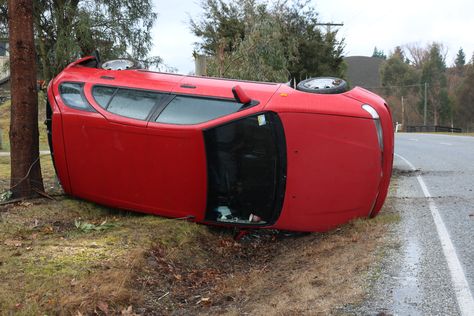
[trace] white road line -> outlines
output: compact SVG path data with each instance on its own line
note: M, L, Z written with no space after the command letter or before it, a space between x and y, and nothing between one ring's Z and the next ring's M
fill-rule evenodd
M422 177L418 174L417 179L422 190L429 203L429 208L430 208L442 247L450 272L453 285L458 304L462 315L466 316L470 315L474 315L474 300L467 281L462 267L448 232L435 203ZM398 154L394 154L401 159L413 170L418 170L406 159Z
M453 144L452 143L440 142L439 144L443 145L452 146Z

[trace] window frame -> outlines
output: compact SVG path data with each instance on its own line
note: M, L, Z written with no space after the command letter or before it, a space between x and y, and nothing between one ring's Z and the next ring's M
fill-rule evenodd
M259 100L254 100L249 104L242 104L240 108L235 112L227 114L223 116L216 117L209 120L197 123L191 124L168 123L160 122L156 122L156 120L166 108L171 103L175 97L180 96L207 100L228 101L241 104L233 97L220 97L205 95L194 94L178 93L170 91L155 90L140 88L134 88L126 86L101 84L94 84L90 89L91 96L99 107L108 113L129 119L157 124L160 124L174 126L193 126L209 122L238 112L244 110L251 108L260 104ZM164 94L168 96L157 102L156 102L149 114L145 119L139 119L125 116L111 112L108 109L111 102L117 93L119 89L123 89L137 91ZM97 87L103 87L116 89L108 101L105 108L100 105L94 95L94 89Z
M157 108L161 106L163 103L167 104L171 92L167 92L158 90L153 90L137 88L132 88L124 86L105 85L101 84L96 84L91 87L91 95L97 105L102 109L108 113L119 116L124 118L129 119L145 122L150 122L150 119L156 111ZM145 92L164 95L163 100L157 100L145 118L141 119L127 116L112 112L108 110L111 103L119 91L120 90L127 90L132 91ZM99 103L94 95L94 90L99 87L108 88L116 89L115 90L108 101L105 107L104 107Z
M227 116L238 112L244 109L254 106L253 103L251 106L247 106L238 102L233 98L227 98L207 96L198 95L192 94L173 93L169 95L172 97L159 109L151 119L150 122L158 124L174 125L183 126L190 126L197 125L205 123ZM191 124L183 123L173 123L159 122L155 121L160 117L161 114L177 96L192 99L208 100L219 101L233 102L241 105L237 111L220 116L211 118L212 119Z

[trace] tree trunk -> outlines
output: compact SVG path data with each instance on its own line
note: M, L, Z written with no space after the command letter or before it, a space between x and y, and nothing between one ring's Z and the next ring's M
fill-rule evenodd
M36 84L36 66L33 27L33 0L8 0L8 10L11 80L11 96L12 94L10 133L11 159L11 190L14 198L31 197L37 195L37 191L44 191L39 158L38 106L38 98Z

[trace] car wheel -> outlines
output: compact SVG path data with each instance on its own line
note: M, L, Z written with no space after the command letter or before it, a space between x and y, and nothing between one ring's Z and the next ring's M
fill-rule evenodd
M297 85L296 89L301 91L320 94L334 94L346 92L348 89L348 85L346 81L342 79L338 78L330 77L318 77L316 78L310 78L302 81Z
M132 60L124 59L117 59L113 60L110 60L103 63L102 63L101 67L104 69L109 70L122 70L133 69L137 69L141 68L138 62Z

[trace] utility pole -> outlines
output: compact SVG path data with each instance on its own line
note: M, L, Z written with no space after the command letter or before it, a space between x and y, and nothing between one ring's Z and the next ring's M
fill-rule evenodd
M426 126L427 124L427 85L428 85L426 81L424 84L424 108L423 125Z
M317 23L314 25L319 26L326 26L326 30L328 34L329 33L331 32L331 27L336 26L344 26L344 24L342 23Z
M407 130L405 128L405 109L404 102L404 98L402 95L401 100L402 116L402 131L403 131Z
M314 25L321 26L325 26L329 27L334 26L344 26L344 24L342 23L317 23Z

